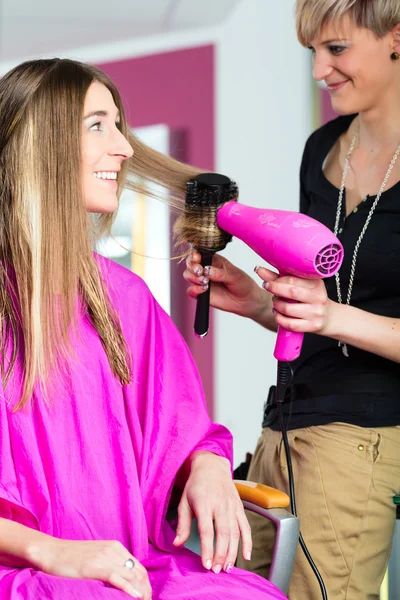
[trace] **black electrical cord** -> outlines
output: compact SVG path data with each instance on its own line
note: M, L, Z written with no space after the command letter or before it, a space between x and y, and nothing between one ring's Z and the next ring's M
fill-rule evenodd
M279 418L281 430L285 451L288 470L289 488L291 511L293 515L297 517L293 471L289 444L287 434L286 426L283 415L282 407L285 397L286 390L293 380L293 371L290 363L278 361L277 374L276 396L277 412ZM328 598L324 582L314 562L300 532L299 539L301 547L319 583L323 600L328 600Z

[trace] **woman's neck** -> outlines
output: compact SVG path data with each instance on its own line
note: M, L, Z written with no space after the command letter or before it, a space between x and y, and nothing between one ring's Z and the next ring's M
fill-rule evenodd
M359 134L359 148L364 151L374 155L386 150L395 150L400 144L400 108L399 95L395 95L391 94L389 98L380 105L359 114L358 118Z

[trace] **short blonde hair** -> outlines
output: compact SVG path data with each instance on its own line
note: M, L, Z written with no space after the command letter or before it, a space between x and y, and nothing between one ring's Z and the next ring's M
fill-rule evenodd
M400 22L400 0L296 0L296 26L298 39L303 46L309 46L311 42L328 22L338 25L344 16L348 15L356 26L368 29L375 34L377 38L381 38Z

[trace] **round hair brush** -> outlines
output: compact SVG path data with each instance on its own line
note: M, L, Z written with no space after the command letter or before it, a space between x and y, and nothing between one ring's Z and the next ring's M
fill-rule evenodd
M216 218L217 210L226 203L237 198L238 190L237 185L226 176L214 173L203 173L188 182L186 186L186 196L184 221L185 225L181 231L179 237L185 240L189 240L191 244L201 255L201 266L211 265L213 255L217 252L223 250L232 239L232 235L218 227ZM210 283L207 291L199 296L197 302L194 328L194 332L200 339L207 335L209 327L209 315Z

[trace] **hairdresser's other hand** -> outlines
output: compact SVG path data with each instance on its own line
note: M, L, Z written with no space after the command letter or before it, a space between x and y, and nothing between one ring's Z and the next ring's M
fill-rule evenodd
M195 299L207 289L209 282L212 282L210 293L210 304L215 308L249 318L269 329L276 330L276 326L272 313L272 303L270 297L250 276L223 257L217 254L213 258L212 265L204 268L200 265L201 255L193 250L186 262L186 269L184 273L184 279L191 284L187 290L188 295Z
M259 269L258 274L264 282L263 286L271 295L277 325L281 326L290 331L301 332L310 332L321 335L329 336L330 327L333 321L338 304L329 299L323 279L305 279L293 276L276 277L276 274L268 269Z
M251 531L238 493L234 485L228 460L208 452L196 452L190 458L189 475L178 510L178 518L177 537L173 543L179 547L186 542L189 536L193 516L197 518L200 537L202 565L218 574L222 569L229 573L233 567L237 556L239 540L242 539L242 552L245 559L250 558L252 548ZM215 551L213 546L215 535Z
M42 545L32 548L30 554L30 561L37 569L49 574L61 577L99 580L125 592L128 596L145 600L151 600L152 592L146 569L119 541L77 541L65 540L48 536L48 540ZM134 562L134 567L130 569L124 566L126 561L131 558Z

